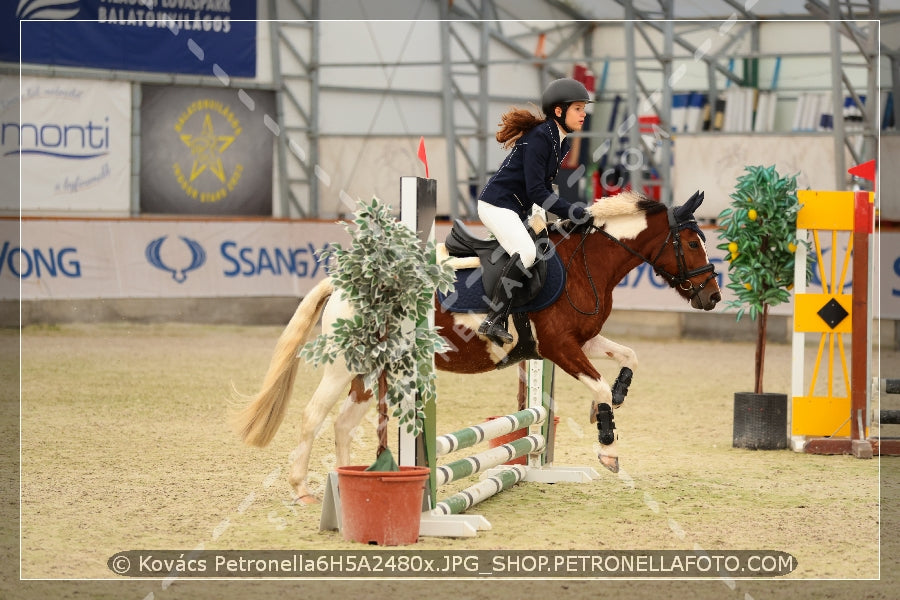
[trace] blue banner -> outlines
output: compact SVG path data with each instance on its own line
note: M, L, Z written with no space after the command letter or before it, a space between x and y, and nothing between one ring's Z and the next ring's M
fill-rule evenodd
M21 62L64 66L89 67L117 70L147 71L235 77L254 77L256 73L256 0L57 0L50 2L39 0L17 0L0 5L0 61L20 63L20 20L21 24Z

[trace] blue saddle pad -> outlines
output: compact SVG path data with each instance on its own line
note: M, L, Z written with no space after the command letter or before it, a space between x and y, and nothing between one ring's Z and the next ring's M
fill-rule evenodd
M448 294L438 292L438 298L443 309L450 312L465 313L489 313L488 301L492 295L485 291L481 275L483 270L479 267L480 268L457 270L454 291ZM565 278L562 262L557 254L553 253L548 259L546 281L540 292L531 300L520 306L514 306L511 312L518 313L539 311L553 304L560 296L564 288Z

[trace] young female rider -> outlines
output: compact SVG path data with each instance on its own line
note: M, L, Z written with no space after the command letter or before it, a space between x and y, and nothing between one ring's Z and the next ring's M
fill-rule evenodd
M482 191L477 205L479 217L510 257L493 292L491 310L478 332L500 345L512 342L514 337L507 331L507 317L517 289L524 287L524 280L531 275L527 272L536 260L536 247L524 223L535 204L558 216L580 222L588 218L585 207L567 202L553 192L552 184L572 142L565 135L582 129L586 103L590 102L588 91L579 81L566 78L552 81L542 93L541 108L546 118L540 119L527 110L514 108L504 115L495 139L512 150Z

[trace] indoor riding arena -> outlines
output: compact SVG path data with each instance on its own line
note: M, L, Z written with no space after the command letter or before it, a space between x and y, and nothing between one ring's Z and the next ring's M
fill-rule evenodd
M900 151L894 100L900 86L900 0L875 2L581 1L213 2L74 0L7 3L0 45L0 229L0 336L3 340L3 598L186 599L349 596L489 599L505 593L573 598L895 599L900 550L900 183L894 164ZM563 133L568 153L554 164L553 196L586 207L586 225L534 206L538 286L500 317L514 340L502 344L479 331L507 271L494 284L497 250L478 212L480 192L513 159L493 136L504 113L516 106L540 116L542 89L561 78L577 81L588 93L582 129ZM372 214L387 205L387 225ZM467 289L478 305L461 306Z

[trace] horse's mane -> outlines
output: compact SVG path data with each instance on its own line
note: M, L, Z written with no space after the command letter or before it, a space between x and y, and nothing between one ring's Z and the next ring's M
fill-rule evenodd
M647 214L650 215L666 211L667 207L664 203L644 197L637 202L636 206Z
M566 233L581 232L599 227L602 229L608 220L619 216L634 215L642 212L649 215L667 211L667 207L664 203L653 200L637 192L627 190L614 196L606 197L597 201L599 210L593 209L599 223L595 223L593 219L579 224L568 220L556 222L556 229Z
M665 211L667 207L663 203L653 200L638 192L627 190L618 194L598 200L592 211L599 220L604 221L609 218L622 215L631 215L643 212L650 214Z

